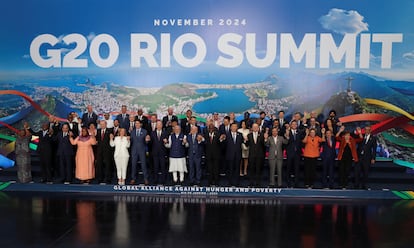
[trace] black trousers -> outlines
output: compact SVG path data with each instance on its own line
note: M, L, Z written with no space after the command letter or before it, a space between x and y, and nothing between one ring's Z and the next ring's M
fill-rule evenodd
M289 186L293 186L297 187L298 186L299 174L299 169L301 157L297 154L296 154L292 156L288 156L287 159L286 176L286 181L288 185ZM291 178L292 172L293 169L294 181L292 181L292 176Z
M240 166L241 158L236 158L232 160L226 160L228 168L228 179L231 186L239 186L239 176L240 178L239 170Z
M262 169L264 161L264 157L257 156L255 157L249 157L249 165L248 163L249 177L250 185L253 186L257 186L259 185L261 181L261 177Z
M339 184L342 188L346 188L348 184L349 171L352 165L353 161L348 159L343 159L338 161L339 167Z
M366 187L370 165L371 165L371 161L368 159L361 159L355 166L354 171L355 183L355 187ZM362 176L361 174L362 171Z
M217 158L212 158L206 157L207 160L206 160L209 176L208 180L210 185L217 185L219 182L219 174L220 160Z
M96 164L96 178L98 182L102 182L111 183L113 175L113 168L114 166L113 161L113 157L112 152L108 151L101 151L97 153Z
M304 180L305 186L311 187L314 185L316 168L317 160L317 158L314 158L304 157L304 169L305 175Z
M50 182L52 179L52 156L50 152L41 152L40 155L41 171L42 175L42 179L48 181L46 182Z
M160 184L165 184L167 175L166 162L166 157L161 155L162 156L153 156L154 176L154 182Z
M59 178L56 180L59 182L72 182L73 176L73 156L71 155L62 155L60 156L59 157Z

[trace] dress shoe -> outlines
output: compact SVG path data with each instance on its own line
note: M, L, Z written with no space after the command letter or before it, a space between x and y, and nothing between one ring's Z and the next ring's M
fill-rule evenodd
M146 178L144 181L144 185L147 186L149 185L149 182Z
M135 180L131 180L130 183L132 185L133 185L137 182Z

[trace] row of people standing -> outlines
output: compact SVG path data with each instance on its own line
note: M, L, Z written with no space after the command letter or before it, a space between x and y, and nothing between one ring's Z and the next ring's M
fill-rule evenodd
M82 146L86 143L90 146L95 145L92 167L96 167L96 173L95 178L100 182L110 182L112 175L111 171L115 162L117 166L118 183L124 184L126 177L127 159L131 164L131 184L137 183L137 165L139 160L144 177L144 183L148 185L150 174L147 165L147 152L150 152L153 168L154 182L164 184L167 176L166 169L168 164L175 183L183 181L187 166L177 166L177 158L189 157L190 183L199 184L201 180L201 156L205 154L209 175L208 181L210 185L218 185L220 167L225 167L231 185L239 185L239 175L249 174L250 184L258 186L265 157L266 145L269 149L270 186L275 185L273 174L276 169L278 177L277 186L282 186L282 176L283 154L283 148L287 151L287 173L286 182L288 186L298 186L299 165L302 155L302 146L305 142L305 186L313 187L315 161L319 154L308 147L318 144L327 144L331 148L335 147L334 142L330 143L314 137L322 134L320 129L314 127L315 118L310 118L306 124L301 117L294 116L294 120L288 123L282 118L274 118L273 125L265 124L264 111L255 124L246 116L239 126L233 117L229 116L224 118L223 124L218 126L213 117L203 134L196 124L196 119L192 115L191 110L187 111L187 117L178 123L178 119L170 108L167 115L159 122L151 116L151 121L139 110L137 116L128 116L126 106L122 106L121 112L113 122L114 126L106 131L106 121L101 121L99 130L83 128L80 135L76 135L76 129L80 124L68 122L63 125L61 131L52 131L47 135L58 141L59 173L59 179L65 182L71 182L70 173L73 167L70 160L75 151L62 143L73 145ZM81 122L94 126L96 114L90 114L88 107L88 112L84 114ZM338 121L329 118L326 122L327 136L333 134ZM184 150L184 156L181 148L172 152L171 146L176 139L180 140ZM324 174L330 174L322 180L333 180L330 170L334 166L324 165ZM76 174L76 178L87 182L93 178L93 170L89 169L91 176L80 176ZM188 133L194 133L197 141L190 144L193 140L188 139ZM325 164L327 155L323 152L321 156ZM323 184L332 184L332 181L327 181ZM252 133L247 126L252 125ZM43 134L50 131L45 128ZM165 163L168 156L170 163ZM122 135L117 136L123 128ZM334 152L330 156L336 158ZM220 166L222 160L225 166ZM53 127L59 126L54 122ZM176 133L176 137L169 134ZM115 154L111 147L115 147ZM86 164L80 160L79 164ZM46 181L50 180L46 174ZM281 111L279 117L285 112ZM310 130L309 133L302 130ZM60 135L52 135L59 132ZM120 154L125 155L121 159ZM300 120L302 124L298 127ZM180 130L176 130L177 125Z

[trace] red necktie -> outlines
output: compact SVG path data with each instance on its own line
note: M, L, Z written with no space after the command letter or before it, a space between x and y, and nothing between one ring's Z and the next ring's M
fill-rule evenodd
M105 132L106 131L102 130L101 137L101 141L105 140L104 139Z

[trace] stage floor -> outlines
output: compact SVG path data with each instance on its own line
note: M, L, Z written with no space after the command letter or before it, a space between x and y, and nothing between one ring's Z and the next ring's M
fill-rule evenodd
M258 187L254 188L248 187L206 187L184 186L155 186L133 185L126 185L122 186L118 185L74 184L64 185L66 184L47 184L35 183L23 184L6 182L0 183L0 191L7 192L32 192L55 193L74 193L95 195L98 194L121 195L127 194L128 195L148 195L183 196L206 197L227 197L250 198L315 198L338 199L391 199L395 200L402 199L414 199L414 191L405 191L385 189L380 190L324 189L283 188L278 188Z
M7 189L15 189L20 185L9 185L0 192L0 247L201 247L354 247L412 247L414 240L412 233L414 226L414 201L404 200L319 198L301 197L199 197L191 195L114 192L108 188L114 186L92 186L75 185L63 186L70 191L82 187L91 191L76 190L77 193L67 193L60 191L12 191ZM93 189L99 189L105 193L91 193ZM31 184L35 188L43 185ZM285 190L290 192L307 190Z

